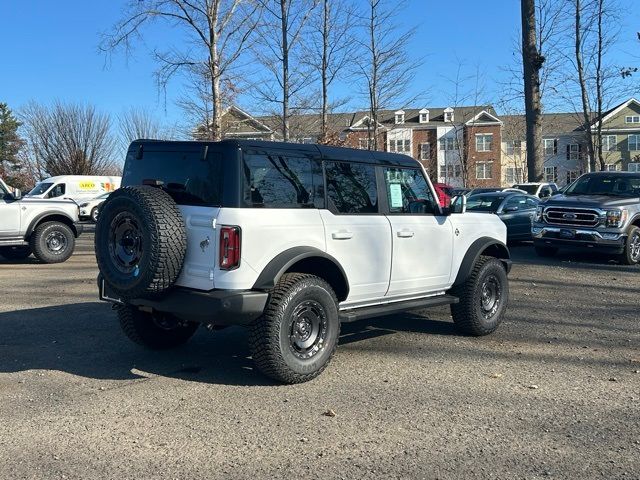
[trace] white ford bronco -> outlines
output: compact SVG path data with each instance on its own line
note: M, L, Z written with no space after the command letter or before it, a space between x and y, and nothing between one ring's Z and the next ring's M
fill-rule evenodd
M253 141L181 142L142 140L131 143L124 168L123 185L104 202L96 227L95 247L99 270L100 299L113 302L123 330L131 340L153 349L171 348L187 341L201 324L213 327L242 324L250 329L250 346L254 362L263 373L284 383L304 382L317 376L327 366L337 346L341 323L449 303L455 324L464 335L484 335L495 331L503 316L510 295L507 277L510 265L505 226L496 216L466 213L463 196L447 211L440 207L432 185L420 163L404 155L325 146Z
M82 225L78 224L78 205L69 200L48 200L23 198L19 189L10 193L6 184L0 178L0 256L5 258L15 260L25 259L32 254L43 263L57 263L66 261L73 253L75 245L75 240L82 232Z

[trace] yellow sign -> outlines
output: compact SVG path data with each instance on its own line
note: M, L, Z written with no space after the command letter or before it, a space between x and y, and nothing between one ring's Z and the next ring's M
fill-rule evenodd
M95 190L96 188L96 186L94 182L90 181L82 181L80 182L79 183L79 189L82 190Z

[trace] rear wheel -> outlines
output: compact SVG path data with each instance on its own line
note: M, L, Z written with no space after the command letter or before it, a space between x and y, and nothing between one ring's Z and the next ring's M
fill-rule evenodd
M91 210L90 217L93 223L96 223L98 218L98 207L95 207Z
M629 229L624 252L619 257L620 263L627 265L635 265L640 263L640 228L636 226L633 226Z
M292 273L283 275L271 294L264 314L252 325L250 335L250 345L254 361L259 369L266 375L280 382L293 384L308 381L318 376L328 365L337 347L340 325L338 316L337 299L333 290L326 281L316 276L305 274Z
M502 263L498 258L481 256L477 262L470 276L464 283L452 289L452 295L459 297L459 303L451 305L451 312L456 328L463 334L475 336L482 336L494 332L501 322L508 302L509 294L509 286L506 271Z
M1 256L7 259L16 260L20 260L25 259L31 255L32 251L30 246L8 246L6 247L0 247L0 256Z
M162 350L176 347L185 343L193 336L199 325L198 323L181 321L172 315L158 312L150 313L141 311L130 305L118 305L116 309L121 327L129 339L138 344L153 350Z
M551 257L555 256L558 252L558 248L554 247L536 246L535 247L535 251L538 256L543 257Z
M60 263L69 259L73 252L75 247L75 236L70 227L65 224L57 222L46 222L37 226L30 239L30 247L36 257L44 263Z

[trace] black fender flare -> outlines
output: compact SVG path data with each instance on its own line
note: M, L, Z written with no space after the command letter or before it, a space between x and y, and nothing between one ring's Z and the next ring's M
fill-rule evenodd
M62 212L45 212L36 216L31 222L25 234L25 238L28 239L31 235L37 226L40 222L48 217L52 217L52 221L60 221L61 218L68 220L68 225L71 229L77 239L79 235L78 229L76 228L75 221L69 216Z
M253 285L252 289L259 290L269 290L275 287L280 278L290 267L304 259L313 258L321 258L330 262L334 265L342 278L346 290L341 294L337 292L338 296L345 300L348 295L349 289L348 278L344 270L338 261L332 256L315 247L305 246L291 248L282 252L274 257L264 268Z
M464 283L471 273L476 263L481 255L486 249L491 248L494 250L493 255L501 261L505 267L507 274L510 271L512 263L510 259L510 253L508 247L500 241L490 237L481 237L472 243L466 253L462 261L455 280L453 284L454 287Z

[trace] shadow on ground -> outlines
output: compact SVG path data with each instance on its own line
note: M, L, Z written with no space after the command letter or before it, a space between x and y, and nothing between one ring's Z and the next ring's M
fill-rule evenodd
M109 305L97 302L89 302L0 313L0 372L17 372L34 369L55 370L89 378L127 380L142 377L133 371L209 383L235 385L273 385L270 381L254 369L247 343L246 330L239 327L231 327L211 333L202 327L186 345L170 351L159 352L149 351L130 342L123 334ZM389 317L343 325L340 344L344 345L368 340L402 331L440 335L451 335L455 333L452 323L432 320L419 315L408 313Z

